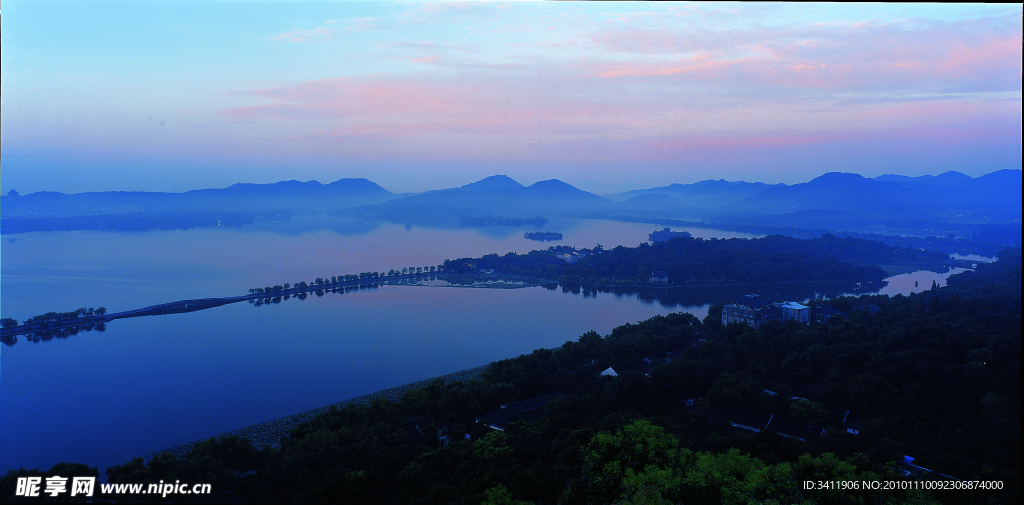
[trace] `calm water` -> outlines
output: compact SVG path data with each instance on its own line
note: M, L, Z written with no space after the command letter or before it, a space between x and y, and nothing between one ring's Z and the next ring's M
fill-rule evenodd
M564 343L591 329L606 335L614 326L680 310L704 317L709 306L753 291L778 299L804 300L819 294L834 296L851 291L852 285L779 285L602 292L539 288L500 290L387 286L260 307L240 303L194 313L113 321L105 332L85 332L69 338L33 343L22 337L15 346L0 348L0 421L7 427L0 435L0 469L46 467L60 461L79 461L102 469L139 455L371 392ZM243 294L251 287L368 271L440 264L444 259L543 248L551 244L522 239L523 229L498 228L441 230L341 220L296 222L240 228L126 233L102 232L32 233L2 237L1 315L21 320L44 312L103 306L112 312L180 299ZM585 247L636 246L658 227L643 224L585 221L550 223L542 229L564 233L563 244ZM686 230L698 237L750 236L697 228ZM930 288L931 278L914 289L897 282L905 292Z

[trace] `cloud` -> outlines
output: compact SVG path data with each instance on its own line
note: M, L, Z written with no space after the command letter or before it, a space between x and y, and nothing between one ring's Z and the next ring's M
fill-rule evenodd
M350 18L344 26L344 30L351 32L365 32L377 30L389 25L389 23L383 21L378 18L369 16Z
M497 136L510 137L521 142L536 142L538 138L605 135L615 135L627 132L628 128L606 125L583 125L567 123L539 123L526 126L520 123L475 121L451 121L402 123L385 125L375 124L361 124L294 137L290 140L303 141L371 144L376 143L393 143L409 137L434 134L457 134L463 136Z
M800 74L802 90L792 90L794 78L758 71L749 58L732 61L718 60L705 54L661 64L627 65L604 62L555 66L525 65L514 68L482 65L473 71L382 74L319 80L237 92L265 103L220 110L222 117L272 123L282 120L310 123L307 133L295 139L326 139L362 135L376 142L435 133L497 135L525 138L531 137L617 139L650 135L728 132L737 130L770 131L789 128L807 130L869 129L896 125L910 129L958 118L1006 116L1013 105L992 98L1013 99L1013 94L937 93L902 88L892 92L860 91L854 86L832 90L819 73L842 70L811 68L777 68L776 73ZM354 124L365 130L357 134L350 130Z
M335 32L328 28L320 27L309 30L298 30L285 33L272 37L271 40L283 40L291 42L297 42L320 41L329 39L334 37Z
M466 53L479 53L479 49L473 45L455 44L442 44L430 42L396 42L389 45L390 47L404 49L411 49L427 51L456 51Z
M1022 33L1019 17L1007 16L948 23L922 20L874 21L851 23L818 23L781 27L755 27L712 29L701 26L653 27L614 20L590 33L591 41L608 51L641 55L632 61L595 69L600 77L673 76L681 78L728 78L799 89L843 90L932 89L988 91L1020 90Z
M447 135L455 149L487 136L543 150L572 144L582 151L568 157L590 160L617 144L640 158L666 156L700 148L713 151L768 149L846 142L863 132L934 131L951 139L968 139L961 125L971 123L1013 133L1020 131L1021 22L1013 16L950 22L912 20L809 23L782 25L732 23L729 13L707 11L701 6L681 6L675 13L628 13L548 38L541 33L514 43L475 38L405 40L378 44L385 52L376 59L418 63L399 69L237 91L251 104L219 110L222 117L270 126L288 124L291 142L359 145L416 142ZM445 4L416 6L395 16L403 22L451 13L473 17L496 6L467 7ZM305 40L329 35L311 31L278 35L280 40Z

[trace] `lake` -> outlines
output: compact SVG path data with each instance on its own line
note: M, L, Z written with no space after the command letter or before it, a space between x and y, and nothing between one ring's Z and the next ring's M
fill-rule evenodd
M83 332L68 338L35 343L21 337L15 346L0 346L0 419L7 426L0 438L0 471L20 467L45 469L60 461L76 461L104 469L144 454L371 392L562 344L592 329L604 335L616 326L682 310L703 318L709 306L755 291L773 299L803 300L852 292L853 285L793 284L758 286L600 291L537 287L509 290L388 286L260 306L241 303L185 314L115 320L103 331ZM111 313L181 299L240 295L252 288L355 273L441 264L445 259L545 248L554 244L594 247L636 246L659 226L601 221L553 221L538 231L563 232L563 241L541 243L522 238L526 228L436 229L338 219L308 218L236 228L133 232L48 232L2 236L0 302L4 316L22 320L45 312L104 306ZM860 291L908 292L924 290L950 273L917 272L894 277L889 286L862 287ZM698 228L684 229L697 237L752 237L742 233Z

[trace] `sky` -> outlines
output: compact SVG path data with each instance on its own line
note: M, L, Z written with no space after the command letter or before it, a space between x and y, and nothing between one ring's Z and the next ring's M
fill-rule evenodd
M3 2L0 182L3 192L176 191L288 180L369 179L395 193L455 187L500 173L525 184L555 178L598 193L715 179L794 184L837 170L871 177L891 173L914 176L957 170L973 177L1021 165L1022 5L1009 4L882 4L575 2L241 2L8 0Z

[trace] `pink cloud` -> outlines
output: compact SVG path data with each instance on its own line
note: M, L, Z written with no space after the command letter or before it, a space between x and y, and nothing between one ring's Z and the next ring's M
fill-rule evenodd
M513 122L541 118L584 116L594 114L615 114L634 113L637 107L619 100L609 101L600 96L588 96L564 87L568 84L564 75L552 76L552 82L538 84L535 77L519 75L466 75L447 78L428 78L422 75L408 76L371 76L360 78L341 78L307 82L291 86L250 90L241 94L270 100L270 104L226 109L221 114L239 118L270 118L313 119L374 117L392 122L397 118L423 118L429 122L437 118L454 119L483 123L497 120Z
M1019 90L1021 71L1021 31L1019 19L968 20L960 23L930 23L917 20L885 23L819 24L783 29L756 28L739 30L712 30L699 26L664 28L641 27L614 22L592 34L590 40L606 50L664 57L639 59L635 62L598 70L596 75L602 77L656 76L703 77L710 75L800 89L844 90L849 91L941 87L953 89Z
M980 121L970 124L937 126L932 128L902 128L820 132L813 131L727 132L715 134L693 134L641 137L615 140L592 138L557 140L531 144L523 156L558 164L585 166L592 171L601 167L644 166L646 171L705 172L716 177L725 172L739 170L753 174L763 172L772 174L769 181L781 171L791 173L799 167L813 175L830 170L883 173L912 166L929 172L959 169L969 171L969 167L955 165L988 157L995 160L1002 159L1016 147L1019 154L1019 134L998 123Z
M520 122L505 122L497 120L467 121L454 120L450 121L429 121L409 123L379 124L360 124L298 136L289 140L325 142L389 143L414 136L434 134L483 135L494 135L508 137L518 137L522 140L531 141L540 137L620 134L629 130L627 127L603 125L584 125L569 123L536 122L528 126Z
M691 135L709 135L706 145L734 143L737 148L752 148L758 141L767 144L823 142L823 132L796 138L791 134L740 141L730 131L769 132L792 129L833 131L922 128L975 118L1012 117L1013 104L985 101L965 95L922 93L904 98L870 94L814 97L810 102L801 94L790 96L764 91L743 98L700 91L711 87L705 81L746 71L750 59L732 62L697 57L663 66L629 66L602 64L565 66L551 71L540 82L531 71L489 74L459 74L441 79L428 73L337 78L247 91L238 94L263 99L269 103L221 110L222 116L270 124L280 120L309 123L306 132L289 137L295 141L379 143L437 134L501 136L521 140L535 139L564 140L590 138L600 141L666 135L682 138ZM832 74L850 73L849 68L795 67L764 70L758 78L764 82L801 79L803 83L825 89ZM645 92L643 87L664 78L698 81L696 92Z
M374 144L441 134L498 136L516 140L623 142L643 138L663 140L629 144L645 145L655 153L685 146L688 138L710 149L765 149L839 142L845 130L869 131L921 129L956 118L1006 117L1007 104L984 105L974 91L1020 90L1020 22L982 29L949 23L871 22L842 25L811 25L783 30L760 28L731 32L697 29L675 33L659 26L636 28L616 19L590 38L537 42L592 47L596 44L642 55L628 58L590 54L586 59L523 58L500 64L480 60L476 45L404 42L386 46L405 54L387 56L430 66L421 72L334 78L237 92L264 103L219 111L223 116L257 123L289 120L292 141ZM433 15L449 7L424 7L418 15ZM305 35L296 31L277 38L297 41ZM822 133L790 133L805 130L826 130Z
M591 72L598 77L607 78L620 77L685 76L700 79L721 77L721 71L751 60L747 58L733 60L717 60L711 55L706 53L665 62L630 64L598 65L593 67Z

